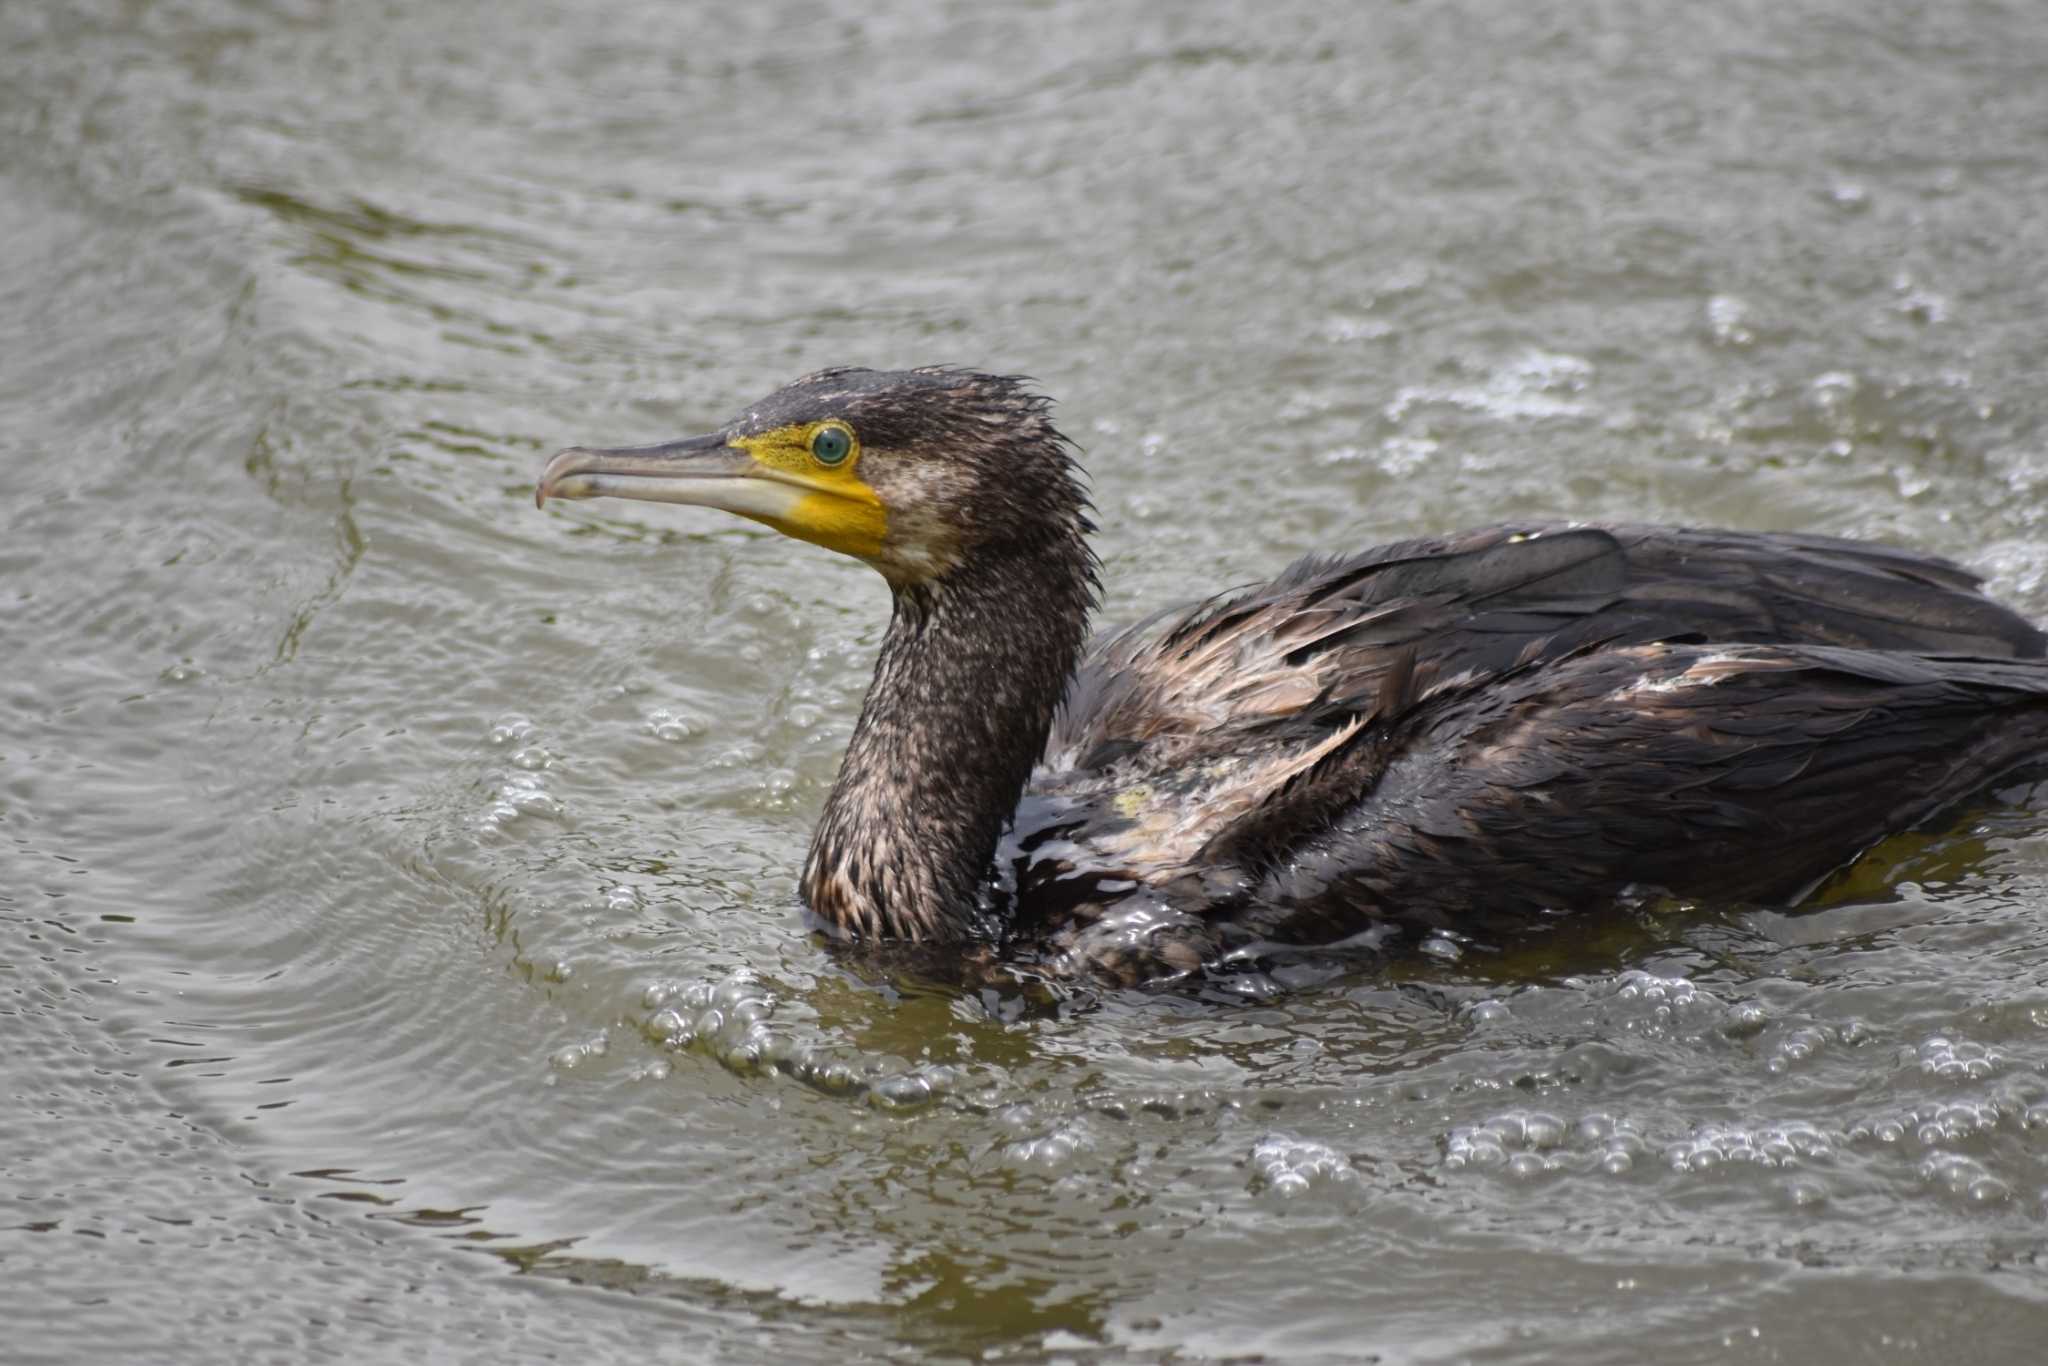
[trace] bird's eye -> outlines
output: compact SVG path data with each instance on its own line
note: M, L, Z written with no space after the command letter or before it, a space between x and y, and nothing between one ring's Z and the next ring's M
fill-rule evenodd
M822 465L837 465L846 459L852 449L852 440L848 431L836 426L826 426L818 429L812 436L810 442L810 452Z

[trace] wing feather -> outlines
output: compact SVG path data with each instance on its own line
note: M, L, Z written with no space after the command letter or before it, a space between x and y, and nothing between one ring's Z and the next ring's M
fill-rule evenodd
M1518 523L1392 545L1347 558L1307 557L1268 583L1153 616L1099 643L1076 674L1032 789L1096 802L1102 809L1090 838L1104 860L1161 877L1226 859L1251 868L1275 868L1324 837L1342 840L1366 795L1393 782L1435 714L1467 715L1511 680L1541 680L1550 669L1643 646L1811 645L2004 659L2039 659L2048 637L1978 591L1978 579L1949 561L1893 548L1798 534ZM1715 715L1713 731L1728 769L1767 791L1779 770L1734 759L1739 743L1782 744L1785 720L1758 695L1753 716ZM1732 818L1726 784L1680 763L1673 757L1673 790L1700 792L1684 819L1719 830ZM1587 757L1551 748L1490 769L1493 782L1533 791L1562 780L1562 764ZM1799 722L1811 739L1871 732L1864 703L1823 698ZM1458 823L1434 814L1386 838L1461 838ZM1694 665L1749 677L1768 671L1760 660L1723 653ZM1633 661L1645 701L1628 714L1677 723L1654 706L1656 679ZM1653 748L1670 737L1613 732L1612 743Z

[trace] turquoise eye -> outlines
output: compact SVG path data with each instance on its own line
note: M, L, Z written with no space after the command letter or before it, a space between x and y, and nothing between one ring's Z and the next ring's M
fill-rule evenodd
M846 459L851 450L852 442L850 435L843 428L829 426L821 428L813 434L810 444L811 454L822 464L835 465Z
M822 426L811 433L811 453L820 465L838 465L854 447L854 438L839 426Z

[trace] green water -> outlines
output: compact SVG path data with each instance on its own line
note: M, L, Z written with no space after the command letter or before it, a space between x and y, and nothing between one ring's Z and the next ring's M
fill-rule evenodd
M1093 471L1112 621L1273 571L1294 556L1523 514L1668 520L1874 535L1965 559L2034 616L2048 617L2048 8L2015 3L803 4L13 0L0 7L0 1344L4 1361L529 1361L2014 1362L2036 1356L2048 1322L2048 790L2016 782L1939 832L1891 841L1811 912L1699 910L1582 925L1523 955L1370 969L1258 1005L1120 995L1048 1012L859 969L803 935L793 875L857 707L888 605L869 570L704 511L609 503L534 510L531 480L553 448L692 433L810 367L955 362L1037 376Z

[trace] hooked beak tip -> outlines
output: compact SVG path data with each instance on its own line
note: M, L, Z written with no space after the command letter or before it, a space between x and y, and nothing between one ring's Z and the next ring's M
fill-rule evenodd
M543 509L550 498L586 496L576 484L578 476L587 476L608 452L591 450L583 447L572 447L557 452L549 460L541 473L535 489L535 506Z

